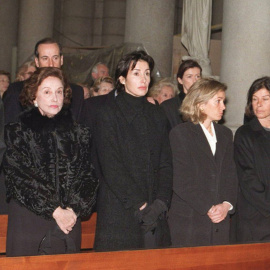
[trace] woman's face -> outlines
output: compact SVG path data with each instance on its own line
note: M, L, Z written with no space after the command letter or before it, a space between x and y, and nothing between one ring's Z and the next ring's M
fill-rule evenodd
M37 103L40 113L49 117L53 117L54 116L61 110L63 106L64 96L64 87L60 79L56 77L47 77L47 78L43 80L38 89L36 93L36 97L33 104Z
M185 94L187 94L187 93L190 88L197 80L201 78L201 73L199 68L197 67L193 67L195 68L190 68L184 72L182 80L179 76L178 78L178 82L183 85L183 89Z
M168 86L163 86L158 96L155 98L158 102L160 105L163 101L173 98L175 96L174 89L172 87Z
M200 105L200 108L203 113L206 114L206 122L218 121L221 120L222 116L225 109L225 103L224 105L225 99L225 92L223 91L219 91L214 97L209 100L208 101L207 103L203 104Z
M122 76L119 77L120 82L125 86L125 91L131 95L135 96L136 97L141 97L146 95L148 91L148 87L150 82L150 69L148 63L145 61L142 60L138 61L134 69L132 71L130 66L126 79Z
M5 91L6 91L8 87L10 82L9 83L9 79L7 75L0 75L0 91L1 97Z
M270 93L266 88L262 88L253 94L252 99L252 104L253 112L260 122L266 120L270 120Z
M31 77L31 76L36 70L37 69L33 66L29 66L25 72L23 76L23 80L26 80Z
M113 85L111 83L105 82L101 82L98 92L98 95L105 95L112 91L113 89Z

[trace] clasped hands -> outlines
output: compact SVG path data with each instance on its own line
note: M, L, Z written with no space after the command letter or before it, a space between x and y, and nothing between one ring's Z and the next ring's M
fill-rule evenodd
M71 232L73 227L76 223L77 219L76 213L75 215L74 211L70 208L68 208L64 209L59 206L53 213L53 217L61 230L66 234L69 234L70 230Z
M207 214L209 218L210 218L213 223L219 223L225 219L231 206L229 203L223 202L223 203L216 205L212 206L208 212Z

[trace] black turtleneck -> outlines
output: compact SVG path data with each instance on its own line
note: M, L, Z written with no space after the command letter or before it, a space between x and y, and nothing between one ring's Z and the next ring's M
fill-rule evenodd
M136 97L126 92L123 92L123 95L125 100L134 110L139 111L143 110L144 104L146 99L145 96L140 97Z

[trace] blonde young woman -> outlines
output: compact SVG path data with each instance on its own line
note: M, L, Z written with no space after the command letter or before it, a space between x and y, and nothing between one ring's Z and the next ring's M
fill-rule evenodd
M233 139L232 132L226 127L215 123L222 118L225 107L225 94L226 86L220 82L210 79L201 79L194 84L189 90L182 104L181 110L183 117L187 122L180 124L173 128L170 134L170 140L173 156L173 194L170 212L169 213L169 223L172 241L173 246L191 246L229 244L229 231L230 227L229 216L235 209L237 189L237 179L235 166L233 158Z

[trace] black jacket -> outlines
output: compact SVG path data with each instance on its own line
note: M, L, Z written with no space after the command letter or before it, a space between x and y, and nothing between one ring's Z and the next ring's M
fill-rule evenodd
M172 188L172 172L171 155L166 125L167 120L160 107L152 104L143 97L143 111L139 112L135 110L127 101L124 97L125 93L120 93L116 98L113 94L109 94L105 103L97 117L97 125L95 137L97 145L97 149L103 177L100 186L97 204L97 224L95 246L96 250L112 250L142 248L144 247L144 235L138 220L135 217L135 212L145 201L150 205L155 199L159 199L167 205L170 203ZM139 119L143 119L142 123Z
M207 213L212 206L227 201L232 204L235 211L238 184L235 165L233 158L233 139L232 132L224 126L214 124L217 140L215 156L213 155L210 146L204 133L200 125L188 122L177 125L171 132L170 139L173 156L173 165L174 169L173 178L173 194L171 206L169 213L169 223L171 231L172 243L176 246L193 246L204 245L229 244L229 227L230 229L229 215L221 222L217 224L212 223Z
M0 97L0 172L1 170L1 165L3 154L5 149L4 138L4 110L2 100Z
M53 118L42 116L37 108L34 108L29 111L25 111L21 117L21 121L17 123L11 123L6 126L5 137L7 148L3 161L3 166L6 177L7 197L8 200L13 199L18 203L37 215L41 216L46 219L52 219L52 214L58 206L65 208L70 206L78 216L86 216L90 214L92 206L95 202L95 197L98 181L95 177L90 157L90 143L91 137L88 129L80 126L72 121L71 113L67 110L63 109Z
M161 103L160 105L163 109L164 110L170 125L168 129L170 130L178 124L183 122L181 115L180 110L181 105L185 96L184 92L180 92L176 97L169 99Z
M270 132L265 130L261 125L255 116L249 123L240 127L235 134L235 158L239 180L240 191L239 191L237 213L237 239L239 242L266 241L270 241L270 164Z
M18 81L20 82L15 82L10 84L7 90L4 95L3 101L5 110L5 123L16 122L19 120L19 116L20 114L23 110L23 108L20 103L19 98L21 91L22 91L24 82L22 81ZM72 98L70 108L73 118L78 122L80 122L81 118L81 112L83 108L84 96L83 90L81 86L74 84L69 84L72 90Z

